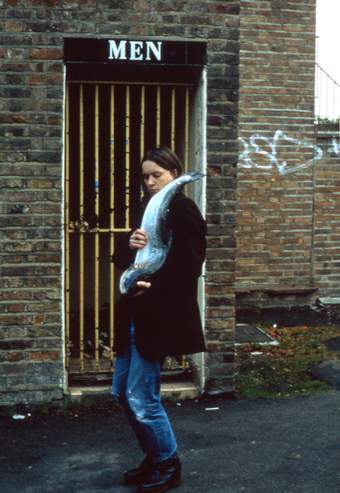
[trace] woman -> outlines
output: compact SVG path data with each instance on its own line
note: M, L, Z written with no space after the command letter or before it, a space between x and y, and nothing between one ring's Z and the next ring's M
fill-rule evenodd
M137 468L127 471L124 476L124 484L138 484L138 493L153 492L163 492L179 484L181 479L181 464L177 454L177 442L160 397L160 374L162 362L167 355L180 355L201 352L205 349L197 298L197 284L205 254L205 243L206 225L195 203L182 193L177 193L170 203L167 226L172 232L172 243L166 260L161 269L148 279L139 281L133 295L122 296L117 305L117 328L114 349L117 355L113 386L113 394L119 397L145 456L143 461ZM176 154L166 147L149 150L142 161L143 185L147 195L152 197L167 184L182 174L182 165ZM146 245L147 238L144 232L137 228L131 235L129 241L130 249L135 252Z

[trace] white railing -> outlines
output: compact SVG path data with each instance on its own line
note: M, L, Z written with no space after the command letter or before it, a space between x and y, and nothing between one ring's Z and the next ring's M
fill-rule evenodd
M338 120L340 116L340 84L335 80L316 62L315 65L315 117L318 119L326 119L332 121Z

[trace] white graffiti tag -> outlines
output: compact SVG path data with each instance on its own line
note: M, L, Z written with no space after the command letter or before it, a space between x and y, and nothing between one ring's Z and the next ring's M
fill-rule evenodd
M340 155L340 142L337 142L335 137L333 137L332 142L332 144L330 148L329 147L329 152L335 154L336 156Z
M287 136L283 131L277 130L272 138L268 138L258 134L254 134L250 137L249 142L242 138L239 139L243 146L243 150L240 154L239 161L239 166L243 168L256 168L266 170L272 170L275 166L281 175L292 173L309 166L314 162L323 158L323 151L319 146ZM294 165L289 165L286 159L282 160L279 155L279 151L280 147L285 148L290 148L294 146L302 150L309 149L313 150L313 158L303 163ZM340 147L334 139L333 142L333 152L338 155L340 152Z

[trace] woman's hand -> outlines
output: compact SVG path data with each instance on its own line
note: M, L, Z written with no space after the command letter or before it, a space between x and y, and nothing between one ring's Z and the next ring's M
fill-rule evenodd
M147 289L151 287L151 282L143 281L137 281L137 286L143 288L143 289Z
M129 245L131 249L141 249L145 247L147 243L147 237L145 233L140 229L136 229L131 235L129 241Z
M151 282L143 281L137 281L136 285L141 289L137 291L134 295L134 296L138 296L144 294L145 291L151 287Z

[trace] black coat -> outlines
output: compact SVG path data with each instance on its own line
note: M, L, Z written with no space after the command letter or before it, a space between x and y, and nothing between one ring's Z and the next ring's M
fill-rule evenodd
M173 197L169 208L168 225L172 231L172 243L166 260L162 268L148 279L151 283L151 287L142 294L135 296L124 295L118 301L116 307L116 329L114 350L119 354L125 350L129 341L129 325L132 316L134 321L136 344L141 355L147 359L160 359L167 355L178 355L195 353L204 351L205 347L197 298L197 285L205 255L206 245L205 237L206 233L206 225L196 204L182 193L178 193Z

